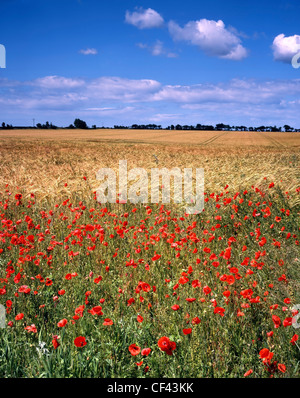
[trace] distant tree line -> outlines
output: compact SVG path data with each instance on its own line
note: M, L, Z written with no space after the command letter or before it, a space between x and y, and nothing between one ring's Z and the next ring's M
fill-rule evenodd
M57 126L53 125L52 122L50 124L47 120L45 124L37 123L36 126L38 129L57 129Z
M162 129L162 127L161 125L151 124L134 124L130 126L114 125L114 129L152 129L150 130L158 129Z
M232 126L224 123L219 123L215 125L207 125L199 123L195 125L191 125L171 124L164 129L171 130L199 130L222 131L251 131L274 132L300 132L300 130L292 127L286 124L282 127L272 126L267 126L249 127L241 125ZM50 122L50 124L47 120L45 124L38 123L34 126L13 126L8 124L2 123L0 129L24 129L28 128L47 129L55 129L59 128L74 129L88 129L90 128L95 129L100 128L102 129L111 127L97 127L95 124L89 127L86 122L78 118L76 118L73 123L68 126L64 127L58 127ZM129 126L119 125L114 125L113 129L141 129L158 130L163 129L161 125L153 124L133 124Z
M231 126L223 123L219 123L214 126L212 125L204 125L200 124L192 125L180 125L180 124L168 126L166 129L171 130L202 130L225 131L253 131L276 132L283 132L281 131L290 132L299 132L300 129L296 129L288 125L284 125L283 127L269 126L249 127L241 125L242 126Z
M242 126L231 126L227 124L219 123L214 126L212 125L204 125L200 124L192 125L183 125L177 124L175 125L171 124L164 129L171 130L192 130L227 131L253 131L276 132L283 132L281 131L290 132L300 132L300 129L296 129L288 125L284 125L283 127L269 126L249 127L241 125ZM145 124L138 125L140 124L134 124L130 126L118 125L113 126L116 129L162 129L162 125L151 124L143 125Z

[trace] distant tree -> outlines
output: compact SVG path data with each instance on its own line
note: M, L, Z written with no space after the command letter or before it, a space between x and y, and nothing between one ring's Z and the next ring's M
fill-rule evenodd
M75 128L73 124L70 124L68 127L68 129L74 129Z
M52 124L52 123L51 121L49 128L52 129L57 129L57 126Z
M95 129L96 129L96 125L92 125L92 128Z
M88 127L85 121L84 121L80 119L76 118L74 122L74 126L79 129L87 129Z
M36 126L38 129L57 129L57 126L53 125L52 122L50 123L47 121L45 124L37 123Z
M285 132L289 132L294 130L291 126L287 125L282 126L284 127L285 131Z
M128 126L118 125L114 125L114 129L128 129Z
M5 122L2 122L2 129L5 129Z
M275 126L271 127L273 126L270 126L270 131L272 132L276 132L280 131L279 128L278 128Z
M214 126L210 125L203 125L202 128L202 130L206 130L211 131L215 130Z
M216 124L216 130L223 130L225 128L225 124L221 123L217 123L219 124Z

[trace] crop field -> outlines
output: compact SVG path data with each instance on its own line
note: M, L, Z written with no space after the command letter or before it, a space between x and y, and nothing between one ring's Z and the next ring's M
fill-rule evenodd
M265 147L269 146L274 147L300 147L300 133L266 132L258 132L214 131L166 130L150 130L108 129L93 129L87 130L73 129L40 130L32 129L24 130L5 130L0 131L0 139L32 140L71 141L78 140L91 141L125 142L142 143L171 144L209 146L214 142L214 146L226 145L227 146L259 146Z
M300 133L292 133L141 130L28 130L0 130L0 301L5 325L0 330L0 377L142 377L184 377L273 378L299 377L300 343L298 339L300 323L299 254L300 175L299 164ZM97 203L95 192L99 184L95 174L101 168L113 168L117 173L119 160L127 160L129 168L204 168L205 207L201 214L187 215L183 207L175 204L149 203L145 204Z
M299 161L300 133L234 132L199 131L195 132L181 131L115 130L37 130L0 130L0 186L9 183L10 186L18 187L25 193L33 193L43 197L81 192L82 186L82 176L88 177L90 187L96 189L99 185L96 179L96 172L103 167L109 167L117 170L119 160L126 159L128 163L128 168L141 167L148 169L155 167L204 168L205 174L205 188L209 191L220 190L227 183L233 190L254 184L258 186L267 178L275 181L285 189L292 190L298 185L300 176Z

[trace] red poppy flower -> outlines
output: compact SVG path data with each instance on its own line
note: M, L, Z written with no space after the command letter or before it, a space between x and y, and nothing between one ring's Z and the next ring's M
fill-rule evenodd
M272 318L274 325L275 328L279 328L281 324L281 321L279 317L275 315L273 315Z
M193 282L192 280L192 285L194 288L199 287L201 287L201 282L198 280L194 280Z
M101 306L96 306L94 307L90 310L88 311L93 315L103 315L102 308Z
M224 315L225 309L221 307L215 307L214 312L214 314L218 313L219 314L223 317Z
M110 318L106 318L103 323L104 326L108 326L113 325L113 322Z
M143 291L148 292L151 290L151 287L148 283L142 282L141 286Z
M52 343L52 344L55 350L56 349L60 346L60 345L57 339L53 338Z
M33 324L29 326L24 327L26 328L24 329L27 330L29 332L37 333L37 329L35 325Z
M226 278L226 282L230 285L232 285L235 281L235 279L233 275L227 275Z
M144 356L148 356L150 354L151 350L150 348L144 348L141 352L142 355Z
M164 336L158 340L158 345L161 350L165 352L166 352L167 355L172 355L173 352L176 348L176 343L170 340L168 337Z
M191 334L192 333L192 329L190 328L186 328L188 329L183 329L183 333L186 335Z
M132 356L136 356L137 355L141 352L141 348L139 347L134 343L130 345L128 349Z
M291 326L293 322L293 318L291 317L286 318L283 322L283 325L284 327Z
M86 345L87 344L86 340L84 336L79 336L74 339L74 343L76 347L82 347Z
M286 366L283 364L278 364L278 370L282 372L283 373L287 372L286 371Z
M270 364L270 362L274 354L271 352L266 348L265 348L261 350L259 354L261 359L262 359L265 364L266 362Z
M202 321L198 318L198 317L194 317L192 320L192 324L195 324L193 325L198 324Z
M203 291L205 294L206 295L207 295L211 292L211 288L208 286L204 286Z
M75 314L77 314L81 316L82 317L85 306L83 305L81 305L75 309Z
M94 279L94 283L97 284L102 280L102 276L100 276Z
M296 334L295 334L290 341L292 345L295 345L295 342L298 341L299 336Z
M64 327L67 323L68 322L67 319L63 319L57 323L57 326L60 327Z
M252 369L248 370L246 373L245 371L244 377L246 377L252 374L253 372L253 370Z
M22 313L20 313L16 315L15 320L20 320L24 318L24 314Z
M267 358L269 355L270 351L266 348L265 348L261 350L259 354L261 359Z

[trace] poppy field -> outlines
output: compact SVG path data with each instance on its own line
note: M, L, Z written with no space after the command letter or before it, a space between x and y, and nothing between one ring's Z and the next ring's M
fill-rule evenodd
M0 302L5 308L5 327L0 329L0 377L72 378L77 377L177 377L276 378L299 377L300 344L297 320L300 312L299 277L299 156L296 146L236 147L219 149L216 142L206 148L134 143L56 142L2 139L0 191ZM205 169L205 210L197 215L187 215L179 205L158 203L138 204L125 203L103 204L97 202L95 173L98 168L111 165L125 158L134 166L154 167L158 158L160 167L196 165Z

